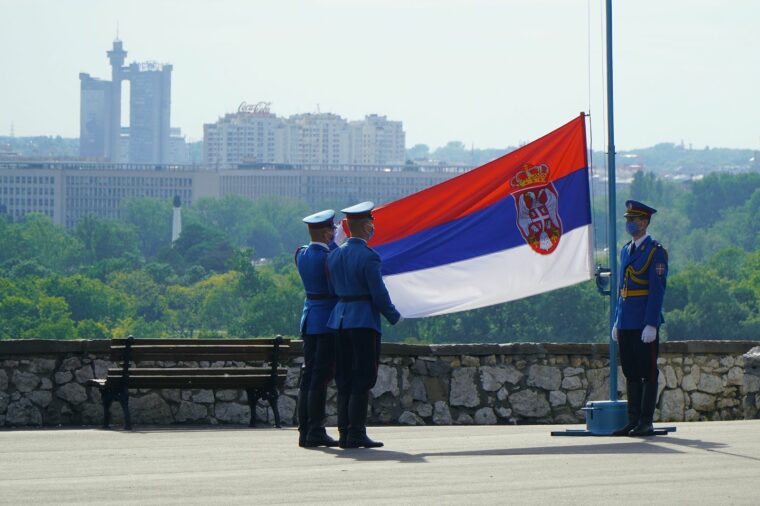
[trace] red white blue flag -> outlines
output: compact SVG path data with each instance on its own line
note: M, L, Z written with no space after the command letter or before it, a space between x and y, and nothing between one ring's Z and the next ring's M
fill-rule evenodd
M582 115L558 129L500 158L452 179L373 210L376 232L369 244L381 255L384 280L394 303L404 317L422 317L457 312L515 300L589 280L592 276L591 240L592 236L588 165L585 132L585 119Z

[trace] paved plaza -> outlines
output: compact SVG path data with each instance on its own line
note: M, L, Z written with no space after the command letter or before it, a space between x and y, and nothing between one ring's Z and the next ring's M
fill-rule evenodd
M301 449L296 446L296 429L203 427L138 427L132 432L94 428L72 429L0 430L0 504L345 504L760 504L760 420L729 422L677 423L677 432L645 439L594 437L552 437L549 432L583 426L405 426L369 427L369 435L385 442L386 446L378 450Z

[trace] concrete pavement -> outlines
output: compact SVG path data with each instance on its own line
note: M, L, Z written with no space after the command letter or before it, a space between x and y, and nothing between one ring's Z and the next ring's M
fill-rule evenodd
M760 420L731 422L677 423L677 433L645 439L589 437L550 437L550 431L583 426L477 426L369 427L369 436L384 441L387 446L378 450L299 449L296 429L273 429L160 427L155 429L139 427L133 432L75 429L0 430L0 504L365 504L687 504L760 504Z

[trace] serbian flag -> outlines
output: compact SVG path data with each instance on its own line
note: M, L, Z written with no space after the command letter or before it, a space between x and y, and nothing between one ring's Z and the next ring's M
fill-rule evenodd
M376 231L369 244L381 255L383 276L393 302L402 315L410 318L446 314L510 301L557 289L588 280L592 277L592 233L588 167L585 132L585 119L582 113L578 118L518 150L454 178L373 210Z

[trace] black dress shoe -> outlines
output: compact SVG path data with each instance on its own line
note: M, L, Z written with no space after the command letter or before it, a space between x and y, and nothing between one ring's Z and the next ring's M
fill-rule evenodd
M372 440L367 436L365 431L348 429L349 431L344 445L341 445L341 448L378 448L384 446L382 442Z
M324 428L320 430L310 430L307 436L303 446L307 448L311 448L323 446L326 447L337 447L340 443L327 434Z
M632 430L637 427L637 422L630 422L623 427L613 432L612 435L617 437L622 436L628 436L631 430Z
M634 429L630 431L628 435L631 437L643 437L656 435L655 434L652 423L639 423Z

